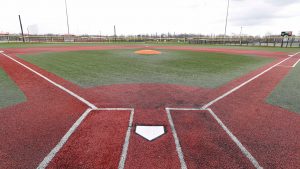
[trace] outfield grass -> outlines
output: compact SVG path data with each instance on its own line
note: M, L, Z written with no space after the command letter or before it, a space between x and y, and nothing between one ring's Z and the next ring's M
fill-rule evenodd
M298 64L287 76L284 80L282 80L276 88L270 95L267 99L267 102L273 105L276 105L289 110L297 113L300 114L300 64Z
M154 42L116 42L118 43L110 42L112 43L104 42L93 43L88 42L84 43L68 43L70 42L62 43L64 42L60 43L55 42L51 43L34 43L36 42L28 43L13 42L9 43L0 43L0 49L3 48L22 48L37 47L41 47L62 46L95 46L116 45L141 45L146 46L144 45L151 46L187 46L201 48L228 48L232 49L251 50L259 50L263 51L280 52L285 52L294 53L300 51L300 48L295 47L291 48L284 48L269 46L270 47L262 46L237 46L231 45L233 46L227 45L210 45L204 44L206 45L200 44L176 43L171 43L167 42L167 43L162 42L158 43Z
M217 87L260 67L273 60L272 59L252 56L233 55L217 53L208 53L188 51L180 51L162 50L162 54L158 55L141 55L135 54L133 50L104 50L100 51L82 51L54 53L45 53L25 55L19 56L27 61L39 66L44 69L81 86L86 87L115 84L132 83L156 83L177 84L210 88Z
M26 99L24 95L15 84L1 68L0 69L0 107L1 108L5 107L22 102L24 102Z

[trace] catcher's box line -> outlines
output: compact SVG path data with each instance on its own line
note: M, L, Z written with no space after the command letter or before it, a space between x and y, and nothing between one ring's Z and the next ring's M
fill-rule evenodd
M300 53L300 52L298 52L292 55L289 55L289 57L282 60L265 70L253 77L246 81L234 88L228 91L222 95L213 100L202 107L202 109L206 109L218 101L224 98L232 93L236 91L242 87L256 79L266 73L271 70L275 67L276 67L282 63L295 56Z
M261 167L257 161L251 154L242 144L235 135L231 132L214 112L209 108L205 109L199 108L165 108L165 109L167 113L170 124L175 142L177 151L181 164L181 169L187 169L186 164L184 160L184 156L182 151L181 148L179 139L176 132L175 128L170 111L176 110L183 111L208 111L222 128L236 145L238 146L241 151L249 160L253 165L254 167L258 169L262 169L264 167Z
M97 107L93 104L83 98L77 94L73 92L59 84L51 80L45 76L29 67L17 60L6 54L2 51L0 51L1 54L13 61L25 68L37 75L41 77L42 78L55 86L64 91L70 95L74 97L82 102L88 106L92 109L96 109L99 107Z

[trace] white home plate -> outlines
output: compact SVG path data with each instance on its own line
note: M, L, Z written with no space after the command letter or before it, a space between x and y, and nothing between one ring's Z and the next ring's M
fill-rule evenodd
M165 134L165 131L164 126L145 126L137 125L135 131L136 133L149 141L151 141L161 136L161 135Z

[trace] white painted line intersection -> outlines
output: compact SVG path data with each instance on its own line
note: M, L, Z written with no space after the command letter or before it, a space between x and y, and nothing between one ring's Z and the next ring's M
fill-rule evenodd
M62 138L60 141L50 152L43 160L39 165L37 168L38 169L46 169L49 164L55 156L61 149L75 131L81 124L86 117L93 111L131 111L129 120L128 129L127 129L125 138L124 143L122 148L122 152L120 158L118 169L124 169L127 155L129 145L130 135L132 127L134 113L134 109L132 108L100 108L94 109L88 108L79 118L72 126L68 131Z
M254 80L258 78L264 74L271 70L275 67L279 65L284 62L300 53L299 51L298 53L296 53L287 58L286 58L281 61L280 61L267 69L258 74L246 81L232 89L228 91L222 95L216 98L208 103L202 107L202 109L206 109L208 108L215 103L231 94L241 88Z
M3 52L5 51L0 51L1 54L39 76L47 81L52 84L76 98L90 107L83 113L80 117L72 126L69 130L62 138L59 143L55 146L39 165L37 168L41 169L46 168L49 163L64 145L75 130L90 113L91 111L96 110L107 110L111 111L118 110L127 110L131 111L128 129L126 135L119 164L119 169L123 169L125 167L125 163L128 149L133 119L134 109L132 108L98 108L93 104L73 92L51 80L45 76L36 71L15 59L8 55ZM175 128L170 111L175 110L183 110L181 111L188 110L206 110L210 112L210 113L218 123L236 144L247 158L249 159L256 168L262 168L256 160L250 153L231 132L217 116L209 107L216 102L220 100L234 92L240 88L254 80L272 69L287 60L295 56L300 53L300 52L294 54L274 65L257 75L252 78L229 91L220 96L214 100L205 105L201 108L197 109L198 108L167 108L165 109L167 113L168 118L171 128L174 139L175 140L176 148L180 161L182 169L186 169L187 168L186 164L184 160L184 156L181 149L180 144ZM291 67L295 67L300 61L300 58L299 60ZM148 138L152 138L153 136L147 136ZM160 131L161 134L161 128Z
M64 91L70 95L74 97L80 101L84 103L92 109L97 109L97 107L93 104L83 98L70 90L59 84L49 79L49 78L34 70L28 66L27 66L19 61L8 55L2 52L0 52L1 54L5 56L9 59L13 61L30 71L47 81L53 85Z

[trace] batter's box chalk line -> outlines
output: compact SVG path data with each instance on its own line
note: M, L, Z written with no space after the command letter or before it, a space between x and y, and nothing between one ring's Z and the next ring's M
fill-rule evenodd
M134 109L132 108L95 108L97 109L88 108L71 127L68 131L61 139L59 142L42 161L37 168L38 169L45 169L56 155L61 149L80 125L92 111L130 111L130 115L128 127L122 148L122 152L120 157L118 169L124 169L129 145L130 137L132 126L134 113Z
M179 139L177 135L176 131L171 114L171 111L208 111L211 115L217 122L221 127L227 134L231 139L238 147L245 156L252 163L254 167L258 169L262 169L262 168L258 162L251 154L242 144L238 139L226 126L221 120L213 111L212 109L208 108L202 109L204 108L165 108L171 128L175 143L178 156L180 160L181 166L182 169L186 169L187 168L186 163L184 159L184 155L181 148Z

